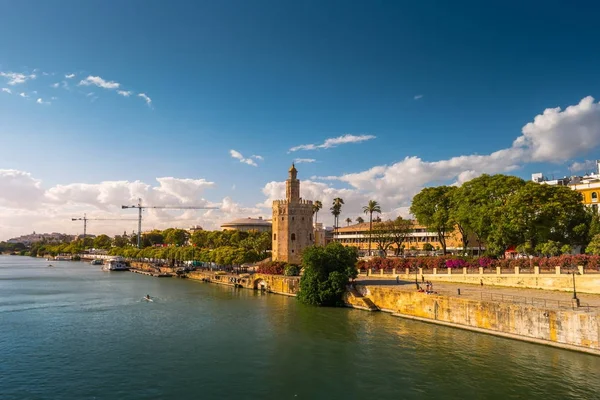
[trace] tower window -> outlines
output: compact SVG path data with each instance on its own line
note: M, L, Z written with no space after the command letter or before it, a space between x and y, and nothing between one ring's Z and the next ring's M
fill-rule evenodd
M302 221L304 221L304 217L302 217Z
M290 218L293 220L291 221L294 221L294 217Z
M294 250L292 248L291 252L294 253Z
M312 241L313 240L312 233L310 233L309 236L309 240Z
M273 240L276 240L276 235L274 232L273 236Z
M283 222L284 218L284 217L282 217L281 219Z
M592 201L594 202L598 200L598 196L597 192L592 192L591 197Z
M296 240L296 236L295 233L292 233L291 236L291 240L294 241Z

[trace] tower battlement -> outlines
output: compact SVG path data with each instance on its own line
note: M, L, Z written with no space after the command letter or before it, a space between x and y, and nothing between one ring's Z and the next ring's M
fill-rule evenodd
M272 260L300 264L302 252L305 248L314 244L314 235L312 222L313 210L313 201L300 198L300 182L297 178L297 171L293 163L289 171L289 176L286 182L286 199L273 201L272 209L273 213L272 222L273 235L272 242Z

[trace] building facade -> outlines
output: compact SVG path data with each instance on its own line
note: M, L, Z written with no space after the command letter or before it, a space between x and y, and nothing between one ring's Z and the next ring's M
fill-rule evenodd
M313 216L313 202L300 198L300 182L297 178L297 170L292 163L286 183L286 200L274 200L272 208L272 260L296 264L300 264L303 250L309 246L313 245L315 240L314 236L312 216Z
M261 217L255 218L243 218L228 222L221 225L222 230L235 230L248 232L249 231L264 232L271 231L272 224L269 220L265 220Z
M548 179L540 173L532 174L532 181L541 184L566 186L578 192L582 195L582 200L583 204L597 212L600 211L598 207L600 195L600 160L596 160L596 171L582 176L577 176L565 177L558 179Z
M377 233L378 225L384 222L373 222L373 232L371 238L371 254L380 256L385 255L392 255L398 253L411 255L434 254L441 253L442 246L437 236L437 233L429 231L425 226L420 225L415 221L411 221L411 229L405 234L401 246L401 250L397 252L397 244L392 242L392 235L387 236L384 234ZM357 247L361 256L367 255L369 247L369 223L365 222L345 227L339 227L333 235L333 240L340 243L345 246L352 246ZM480 249L479 244L475 238L469 238L469 242L465 251L462 246L462 239L458 229L450 232L445 236L447 252L451 253L460 254L467 252L469 254L478 254ZM481 251L485 250L482 246ZM385 249L381 249L382 245Z

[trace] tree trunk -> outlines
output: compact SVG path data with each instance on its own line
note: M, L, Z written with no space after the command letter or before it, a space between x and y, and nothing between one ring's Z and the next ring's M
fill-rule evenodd
M369 233L368 250L368 256L371 256L371 245L372 227L372 212L370 212L370 221L369 219L370 226Z

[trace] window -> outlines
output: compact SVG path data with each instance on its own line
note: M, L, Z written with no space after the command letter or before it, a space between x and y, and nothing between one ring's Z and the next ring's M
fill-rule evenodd
M273 236L273 240L276 240L276 235L274 232Z
M281 219L283 222L284 218L284 217L282 217Z
M302 221L304 221L304 217L302 217Z
M598 196L597 192L592 192L591 195L592 202L597 202L598 200Z
M294 221L294 217L290 218L293 220L291 221Z
M312 241L313 240L312 233L310 233L309 236L309 240Z
M291 252L294 253L294 250L292 248Z
M294 241L296 240L296 236L295 233L292 233L291 236L291 240Z

